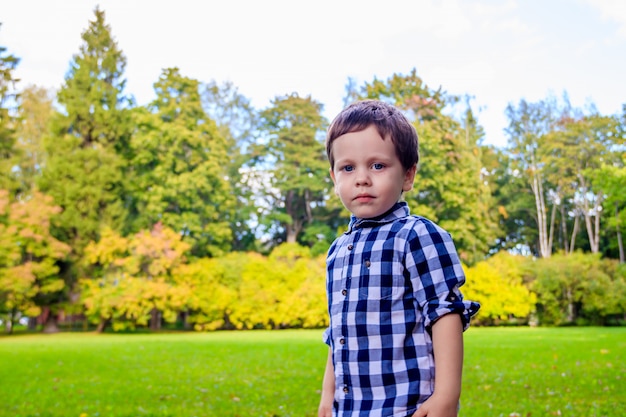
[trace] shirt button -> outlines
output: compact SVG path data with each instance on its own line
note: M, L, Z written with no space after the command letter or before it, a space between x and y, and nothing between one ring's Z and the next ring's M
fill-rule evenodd
M349 244L347 248L348 250L352 250L353 249L353 245L351 244Z
M339 341L341 345L344 345L345 343L345 339L343 338L342 337Z
M343 392L347 394L348 392L349 394L349 388L348 386L344 386L343 391Z
M371 264L370 260L367 260L365 261L365 265L368 269L371 265Z
M344 288L341 292L341 294L345 296L346 294L347 296L347 290L345 289Z

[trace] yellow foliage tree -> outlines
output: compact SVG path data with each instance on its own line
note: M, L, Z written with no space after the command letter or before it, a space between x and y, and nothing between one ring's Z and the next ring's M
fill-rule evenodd
M227 327L229 318L230 308L236 301L237 295L236 284L238 280L238 271L247 261L247 253L232 253L220 258L203 258L187 265L181 265L174 274L175 286L174 290L175 296L180 298L179 302L183 307L182 311L185 317L185 323L192 325L195 330L200 331L214 330Z
M480 303L481 307L475 319L478 324L492 324L508 320L513 318L527 320L534 310L536 302L536 295L528 290L522 283L524 257L512 255L507 252L500 252L487 260L479 262L472 267L466 269L467 281L462 290L466 298Z
M81 278L82 300L86 309L86 315L91 321L99 323L98 330L102 331L110 321L115 330L150 324L153 329L159 328L161 318L168 322L176 321L177 313L184 307L184 295L174 284L174 272L185 263L185 254L189 247L176 232L157 223L151 231L142 231L129 238L124 238L111 229L105 229L99 242L91 242L86 248L85 257L95 278Z
M18 314L35 316L41 313L41 303L45 303L45 297L64 291L65 283L59 276L58 260L63 259L70 253L70 247L53 237L50 232L50 219L61 211L60 207L54 205L51 197L35 191L29 199L10 203L7 190L0 190L0 309L7 312L8 331L12 331L12 324Z
M286 243L279 246L267 257L252 253L248 254L249 259L242 273L237 302L233 305L230 319L234 326L241 329L260 328L322 327L326 323L325 280L325 263L323 257L312 257L309 249L294 243Z

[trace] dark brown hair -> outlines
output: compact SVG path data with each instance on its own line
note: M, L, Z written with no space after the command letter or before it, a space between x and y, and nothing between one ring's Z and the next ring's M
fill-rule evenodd
M419 162L419 155L418 136L414 127L399 109L387 103L377 100L363 100L351 104L341 111L332 122L327 132L326 141L326 152L332 169L335 165L332 150L333 141L344 134L362 131L373 124L384 141L389 137L395 148L396 153L404 169L408 170Z

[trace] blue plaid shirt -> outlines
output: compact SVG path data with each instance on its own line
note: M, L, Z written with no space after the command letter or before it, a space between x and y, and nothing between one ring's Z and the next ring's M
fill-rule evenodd
M330 247L327 258L327 292L331 325L324 331L324 340L332 350L335 378L335 415L343 417L367 416L372 417L403 417L412 415L420 404L430 397L434 388L434 360L430 328L439 317L451 313L458 313L462 318L464 330L469 326L470 317L478 311L479 304L464 300L459 290L465 279L461 264L449 233L427 219L409 215L408 205L401 201L385 214L375 219L351 218L348 231L337 239Z

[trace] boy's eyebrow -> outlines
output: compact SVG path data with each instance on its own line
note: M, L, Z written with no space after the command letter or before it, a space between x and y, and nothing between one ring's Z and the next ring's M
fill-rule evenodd
M368 156L365 160L369 162L373 160L375 161L376 160L389 161L394 159L394 157L389 155L383 154L375 154ZM335 164L339 163L352 162L353 160L354 159L350 156L346 156L346 157L339 158L335 158L334 160Z

